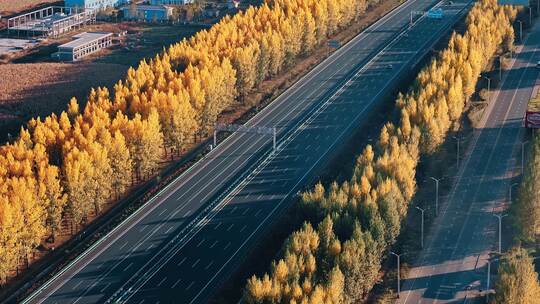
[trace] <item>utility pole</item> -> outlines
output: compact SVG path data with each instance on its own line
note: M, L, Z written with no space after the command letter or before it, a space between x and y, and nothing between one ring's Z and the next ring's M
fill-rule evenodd
M509 191L509 203L511 204L513 202L512 199L512 189L513 187L518 185L518 183L514 183L512 184L511 185Z
M524 149L526 144L530 142L528 141L526 141L521 143L521 172L523 176L524 174L524 163L525 155L525 151Z
M421 213L421 248L424 248L424 212L425 210L417 206L415 208L419 210Z
M529 27L532 27L532 9L530 5L529 8Z
M501 238L502 222L502 218L506 217L508 215L504 214L493 214L498 220L499 233L498 236L499 243L498 244L498 253L501 254L502 252L501 247Z
M402 254L396 254L396 253L391 251L390 253L395 256L397 257L397 296L399 299L400 295L400 255Z
M436 189L435 206L435 215L438 216L439 202L439 182L444 178L440 178L438 179L433 177L429 177L436 182Z

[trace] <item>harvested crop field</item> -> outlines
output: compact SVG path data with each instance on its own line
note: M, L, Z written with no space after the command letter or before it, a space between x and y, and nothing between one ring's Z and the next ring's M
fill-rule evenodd
M79 101L83 101L92 87L103 86L110 87L125 75L129 66L107 63L87 63L82 64L54 63L5 64L0 66L0 106L0 129L5 130L0 136L5 136L7 131L16 135L21 124L33 117L44 117L53 112L58 113L64 109L71 96L77 97Z

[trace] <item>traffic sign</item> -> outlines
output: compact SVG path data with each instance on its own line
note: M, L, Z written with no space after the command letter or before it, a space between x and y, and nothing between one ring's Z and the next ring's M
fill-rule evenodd
M427 13L427 17L429 18L438 19L442 19L443 17L443 10L440 8L432 8L434 9L430 9Z

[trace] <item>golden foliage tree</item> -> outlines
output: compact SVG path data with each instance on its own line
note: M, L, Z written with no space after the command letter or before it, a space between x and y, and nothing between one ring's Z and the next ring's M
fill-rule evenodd
M514 220L519 231L519 236L523 241L530 242L535 242L540 235L540 135L536 132L531 143L530 156L527 160L523 178L519 190L519 194L517 200L511 205L511 209Z
M106 88L92 89L86 101L79 103L75 98L71 99L64 112L30 120L26 129L22 129L16 142L0 146L0 281L5 280L11 270L25 260L48 234L53 236L66 219L80 225L91 216L100 212L111 197L117 197L127 190L130 180L143 180L155 173L165 152L172 149L181 151L195 140L210 133L221 113L255 88L262 80L279 72L332 35L358 18L369 5L377 4L377 0L273 0L231 16L227 16L210 28L170 46L153 58L142 60L136 68L130 68L125 79L118 81L111 92ZM378 249L396 235L395 216L404 217L405 204L415 192L414 172L419 152L433 152L462 110L463 103L472 92L478 75L501 44L509 44L513 32L508 22L515 14L514 9L497 6L493 0L483 0L476 5L467 18L467 32L463 35L455 35L446 51L418 76L416 88L397 101L404 113L399 127L390 127L375 149L366 152L359 160L350 183L332 186L327 190L316 189L304 204L312 209L314 219L323 220L331 212L335 213L333 229L340 231L328 246L316 246L306 251L297 251L296 245L290 244L286 248L291 254L283 259L288 269L286 278L279 280L272 278L252 282L254 287L262 288L255 298L284 299L297 302L336 302L339 298L335 290L342 288L339 272L347 279L348 269L337 268L342 243L338 236L352 235L352 224L357 217L376 228L361 227L363 235L369 233ZM318 230L305 227L302 236L313 242ZM318 272L331 273L334 279L331 285ZM384 227L393 227L390 233ZM374 240L381 236L385 241Z
M385 247L393 243L399 233L402 219L406 216L408 206L416 191L416 169L421 153L433 153L444 140L448 131L461 117L465 102L473 92L479 74L487 65L490 58L500 49L511 34L511 21L515 16L515 10L498 5L495 0L482 0L473 7L467 18L467 29L463 35L453 34L447 47L419 73L411 90L405 94L399 94L396 102L401 114L398 125L387 123L382 128L379 139L374 146L368 145L357 159L351 179L340 184L334 182L326 189L318 183L313 190L302 193L301 211L308 221L301 230L294 232L285 242L282 259L274 263L270 272L261 278L253 277L249 279L243 297L249 303L272 303L314 301L321 303L356 303L365 296L376 282ZM355 19L365 8L365 4L347 0L321 2L327 6L327 28L329 33L336 31L339 26ZM314 230L311 225L318 222L318 229Z
M495 299L496 303L513 304L529 304L538 303L540 296L540 284L538 280L538 275L535 271L533 261L525 249L521 248L515 248L503 256L498 272L498 276L495 287Z
M112 189L117 197L125 191L129 185L132 177L132 162L129 150L125 139L121 132L117 131L107 144L108 154L110 159L111 173L110 180Z

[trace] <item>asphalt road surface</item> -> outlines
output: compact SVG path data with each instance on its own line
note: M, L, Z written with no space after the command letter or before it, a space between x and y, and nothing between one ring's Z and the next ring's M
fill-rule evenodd
M535 86L540 84L537 80L539 70L535 66L540 59L540 26L536 25L516 57L510 71L504 76L501 88L491 96L492 101L483 118L483 127L475 132L447 200L443 206L439 218L435 220L432 232L427 239L426 248L418 259L413 265L408 277L403 283L402 294L398 303L461 303L477 299L486 293L487 283L487 260L490 253L498 251L498 219L494 216L503 214L509 203L510 188L513 183L512 178L521 173L521 145L527 133L523 126L523 119L527 104ZM514 196L517 190L514 186ZM492 277L490 289L493 285Z
M309 73L247 123L248 126L276 127L278 148L273 152L271 136L246 133L235 133L222 142L202 160L197 163L131 216L28 298L25 303L87 303L110 302L149 303L204 303L231 273L263 231L291 202L290 198L316 176L333 155L336 148L343 144L370 114L370 109L395 86L395 80L405 73L422 53L430 49L435 39L455 22L458 14L464 14L467 0L454 1L452 5L443 4L445 16L442 20L419 18L409 30L410 11L422 11L436 4L435 0L409 0L360 34Z

